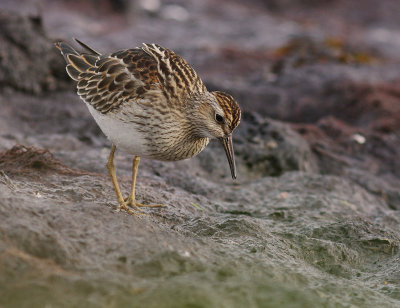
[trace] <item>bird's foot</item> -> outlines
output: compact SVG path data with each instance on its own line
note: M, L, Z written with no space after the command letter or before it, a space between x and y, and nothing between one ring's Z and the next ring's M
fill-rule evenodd
M153 208L166 207L162 204L155 204L145 205L137 202L134 204L138 207L146 207Z
M124 199L124 200L128 206L133 207L131 208L142 207L147 207L151 208L162 207L166 207L162 204L155 204L145 205L141 203L137 202L130 196Z
M117 212L124 210L128 213L132 215L138 215L136 214L143 215L148 215L143 211L138 207L145 207L154 208L159 207L163 207L165 206L161 204L157 204L145 205L141 203L137 202L129 196L130 197L125 198L123 202L120 202L120 203L117 209Z
M119 212L122 210L126 211L128 214L136 216L139 215L147 215L146 213L141 210L136 206L132 206L131 204L126 201L122 201L124 202L120 202L118 208L117 207L117 212Z

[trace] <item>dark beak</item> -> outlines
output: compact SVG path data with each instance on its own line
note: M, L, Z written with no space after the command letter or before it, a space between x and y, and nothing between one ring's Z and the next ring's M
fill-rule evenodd
M230 168L232 177L234 179L236 179L236 169L234 157L234 153L232 139L232 134L229 134L229 135L218 139L223 143L224 149L226 153Z

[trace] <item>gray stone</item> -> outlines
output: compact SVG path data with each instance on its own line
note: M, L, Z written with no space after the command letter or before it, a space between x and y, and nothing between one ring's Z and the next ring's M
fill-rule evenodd
M286 18L287 11L278 7L273 16L254 1L245 6L237 1L222 6L195 1L177 1L191 15L187 22L162 18L164 6L152 14L125 15L105 0L85 2L67 1L48 2L42 9L43 19L2 12L0 74L0 307L323 307L396 307L400 305L399 251L400 235L398 154L400 149L398 111L397 68L395 63L368 65L359 63L343 64L322 42L321 35L334 30L325 26L326 16L308 8L313 1L299 1L294 6L296 13L315 21L317 25L305 27ZM212 142L203 153L190 160L168 163L143 159L139 168L137 198L144 203L162 203L167 207L145 211L149 214L133 216L116 211L116 198L105 168L110 145L66 79L63 60L47 37L45 30L56 36L88 38L104 50L136 46L142 41L154 41L182 51L205 80L209 89L224 89L235 94L244 110L242 122L234 134L239 179L232 181L223 149L217 141ZM282 59L285 65L279 71L274 50L303 31L317 38ZM116 150L117 175L125 196L130 187L131 157ZM33 2L4 0L0 6L19 12L29 10ZM363 12L374 12L378 21L386 13L376 10L374 1L368 1L364 8L347 11L362 19ZM336 11L352 2L326 1L313 9L321 13L328 3L337 3ZM356 43L362 46L363 32L353 28ZM298 62L302 50L306 50L306 63ZM348 28L350 22L340 18L337 23ZM362 144L352 137L362 135L366 141ZM382 54L380 46L374 56ZM276 67L272 75L267 68ZM288 1L279 5L286 8ZM320 62L321 56L329 62Z

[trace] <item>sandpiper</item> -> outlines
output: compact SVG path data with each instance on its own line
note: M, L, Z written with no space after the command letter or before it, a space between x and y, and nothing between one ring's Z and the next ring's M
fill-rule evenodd
M78 52L65 42L59 42L55 45L61 52L67 62L66 69L69 76L77 82L77 93L86 104L90 112L101 129L111 142L112 146L106 166L118 199L118 211L123 209L132 214L140 212L139 207L159 207L161 204L145 205L137 202L135 197L136 178L140 157L165 161L175 161L190 158L200 153L212 139L216 138L221 141L225 150L233 179L237 178L232 140L232 132L240 122L241 112L238 103L229 95L219 91L209 92L200 78L189 64L175 52L155 44L145 44L141 47L122 50L109 54L102 54L76 39L75 40L84 48L85 52ZM133 156L131 193L128 198L123 198L116 177L114 159L116 147Z

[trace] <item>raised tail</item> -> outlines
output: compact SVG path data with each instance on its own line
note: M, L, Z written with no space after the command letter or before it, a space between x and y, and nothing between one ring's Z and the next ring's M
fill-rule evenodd
M97 52L97 51L90 47L86 44L82 42L76 38L74 38L74 40L90 53L94 55L101 56L101 53Z
M82 45L92 53L90 54L77 52L75 49L68 44L64 42L58 42L54 44L61 52L65 59L67 63L66 70L68 74L73 80L78 81L80 74L87 71L89 69L94 66L96 62L101 55L86 45L78 41Z

